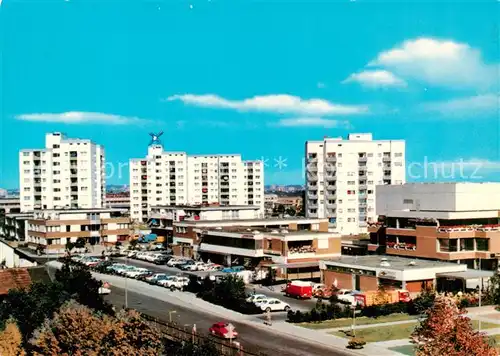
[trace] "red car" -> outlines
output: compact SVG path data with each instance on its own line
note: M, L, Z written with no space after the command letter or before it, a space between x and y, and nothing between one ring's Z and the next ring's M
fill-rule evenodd
M228 339L232 339L237 338L238 334L235 330L235 326L230 323L223 322L219 322L214 324L209 329L210 334L218 337Z

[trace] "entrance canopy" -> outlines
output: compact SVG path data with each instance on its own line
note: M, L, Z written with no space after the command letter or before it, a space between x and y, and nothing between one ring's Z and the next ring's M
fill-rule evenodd
M437 273L436 276L438 278L444 278L450 280L462 280L467 290L468 289L476 289L478 286L483 285L483 288L488 286L490 278L494 275L495 271L476 270L472 269L468 269L465 271L459 272L455 272Z
M299 268L318 267L319 269L319 262L297 262L293 263L275 264L266 265L262 267L282 268Z

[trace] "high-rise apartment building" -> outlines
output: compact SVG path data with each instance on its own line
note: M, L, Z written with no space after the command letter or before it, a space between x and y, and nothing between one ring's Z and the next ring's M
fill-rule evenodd
M307 217L329 218L331 229L342 234L354 234L366 232L367 222L376 220L375 199L375 189L376 185L405 183L405 140L373 140L371 134L349 134L347 140L340 138L325 138L321 141L307 141L305 149L306 159L306 196L305 205Z
M184 152L165 152L161 144L151 144L148 149L148 156L142 159L131 159L130 164L130 191L131 217L136 220L143 221L147 219L151 206L166 205L198 205L218 203L222 205L253 205L261 207L260 212L264 213L264 166L262 161L242 161L241 155L224 155L220 154L208 155L188 155Z
M36 209L81 208L89 209L102 207L104 199L105 190L104 151L103 147L87 139L75 139L67 138L60 132L46 134L46 148L21 150L19 154L20 186L20 199L22 212L30 211Z

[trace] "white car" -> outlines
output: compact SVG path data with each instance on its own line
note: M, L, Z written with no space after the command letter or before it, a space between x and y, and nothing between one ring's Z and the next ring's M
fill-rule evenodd
M196 262L192 264L185 267L185 270L188 271L201 271L205 269L205 263L203 262Z
M181 290L189 284L189 278L185 277L183 277L175 276L173 279L167 280L165 284L164 283L164 287L169 288L173 291L177 289Z
M168 282L169 283L177 277L175 276L166 276L161 278L156 281L156 284L163 287L167 287Z
M148 269L144 268L135 268L135 269L127 271L123 274L127 277L134 278L140 276L138 275L146 274L150 272Z
M111 293L111 290L109 288L101 287L100 287L98 291L99 294L103 295L107 295Z
M266 312L275 311L288 311L292 308L286 303L278 299L274 298L270 298L263 300L260 302L255 303L256 306L262 310Z
M111 265L106 268L108 271L118 273L118 272L126 267L127 267L127 265L119 263L118 263Z
M152 275L145 278L145 281L148 283L156 283L161 280L166 278L170 276L164 273L156 273Z
M176 266L180 264L185 263L186 259L182 258L172 258L169 262L168 260L167 266L174 267L172 266Z
M256 303L262 302L263 301L269 299L266 295L262 294L254 294L246 299L247 302Z

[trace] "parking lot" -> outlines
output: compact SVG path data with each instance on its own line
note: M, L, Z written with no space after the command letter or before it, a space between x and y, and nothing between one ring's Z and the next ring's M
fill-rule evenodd
M217 277L220 276L226 276L229 274L217 270L207 271L184 271L176 267L165 265L158 265L152 262L136 259L132 257L123 256L119 257L109 258L106 264L110 265L114 263L130 266L130 274L129 278L143 279L156 273L161 273L169 276L188 277L192 275L202 278L209 276ZM251 295L255 293L265 295L269 298L277 298L289 305L292 310L310 310L316 303L316 299L302 300L298 300L294 298L285 297L281 292L281 286L277 286L265 287L258 284L246 284L247 295ZM98 263L104 263L96 257L94 261L85 263L91 267L98 268ZM174 287L171 283L167 283L166 287L170 289L182 289L182 280ZM136 268L140 273L132 273ZM184 282L184 287L188 283L187 278ZM151 252L154 254L160 252Z

